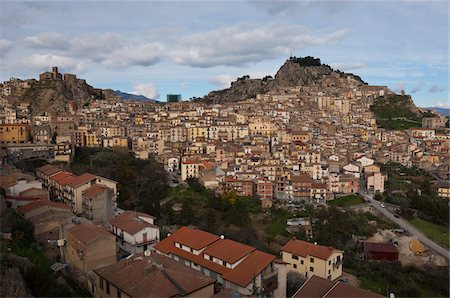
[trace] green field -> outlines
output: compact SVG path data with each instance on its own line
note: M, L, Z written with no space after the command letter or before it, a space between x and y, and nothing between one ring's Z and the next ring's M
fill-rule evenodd
M347 196L342 197L329 201L328 204L331 205L341 207L346 207L363 203L365 202L362 198L356 195L349 195Z
M448 227L437 225L433 223L423 220L415 218L410 220L410 223L423 232L426 236L435 241L443 245L448 248L449 246L449 231Z

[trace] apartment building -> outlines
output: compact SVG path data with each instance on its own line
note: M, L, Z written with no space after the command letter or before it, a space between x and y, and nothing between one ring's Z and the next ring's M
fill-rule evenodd
M281 248L282 260L287 263L288 270L298 271L304 278L308 278L314 275L331 280L335 280L342 276L343 251L338 250L331 247L327 247L296 239L292 239Z

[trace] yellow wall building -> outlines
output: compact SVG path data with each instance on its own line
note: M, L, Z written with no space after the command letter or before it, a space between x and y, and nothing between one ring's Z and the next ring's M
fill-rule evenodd
M12 143L14 144L25 143L29 141L30 131L30 126L26 124L1 124L0 127L0 143L3 144L8 144Z
M304 278L308 278L314 275L331 280L334 280L342 276L343 251L338 250L331 247L323 246L300 240L292 239L282 248L282 260L287 263L287 269L299 272Z

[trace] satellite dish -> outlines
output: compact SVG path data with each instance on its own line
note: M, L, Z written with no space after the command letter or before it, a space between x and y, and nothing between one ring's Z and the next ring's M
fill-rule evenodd
M220 235L220 239L224 240L223 239L225 238L224 235Z
M148 257L151 255L151 251L149 250L145 250L144 253L145 256Z

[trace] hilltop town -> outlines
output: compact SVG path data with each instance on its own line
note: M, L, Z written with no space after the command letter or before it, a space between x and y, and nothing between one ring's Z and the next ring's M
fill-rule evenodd
M126 101L110 90L95 89L72 74L60 74L57 67L40 75L38 80L11 79L0 85L0 137L2 165L2 186L9 204L36 226L44 222L52 228L34 232L35 239L44 246L48 257L58 261L53 269L58 272L68 266L84 278L84 284L93 296L109 295L114 288L114 296L196 296L229 295L287 297L289 271L296 271L307 281L301 289L288 294L303 297L312 295L308 289L322 283L330 292L340 290L336 295L379 296L343 282L344 248L331 247L326 243L312 243L316 221L311 214L334 204L343 207L353 206L346 212L375 213L375 223L392 222L397 231L415 237L413 224L399 218L412 210L418 220L442 222L433 212L420 210L407 198L424 195L446 207L450 198L449 171L450 138L447 117L417 108L405 94L397 94L385 86L370 86L355 75L333 70L316 59L295 57L286 61L275 76L257 80L244 76L225 89L191 101L151 102ZM164 235L153 214L129 210L120 198L125 185L96 173L73 174L71 167L85 149L129 151L137 160L152 160L162 165L168 178L161 181L174 189L199 187L217 197L230 198L231 203L240 198L253 198L260 216L278 209L293 215L301 213L306 215L284 221L282 231L296 229L287 236L303 236L278 243L280 258L249 245L193 227L175 225L162 210L160 215L168 223ZM362 243L366 259L398 261L400 248L391 243L369 243ZM438 262L427 262L435 267L448 266L444 244L418 238ZM170 285L170 289L154 288L149 292L141 278L157 278ZM169 204L173 213L187 208L168 197L157 204ZM20 164L33 164L37 161L49 162L26 170L35 171L30 175L15 167ZM386 112L397 100L406 111L402 115ZM137 284L133 287L119 278L128 274ZM414 186L421 181L430 184L426 191ZM346 200L355 200L355 204L345 205ZM401 176L408 176L409 182L403 182ZM307 214L308 207L317 210Z

